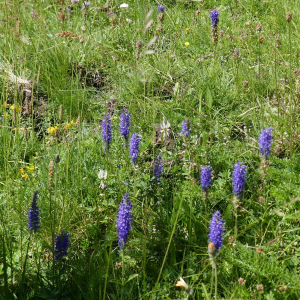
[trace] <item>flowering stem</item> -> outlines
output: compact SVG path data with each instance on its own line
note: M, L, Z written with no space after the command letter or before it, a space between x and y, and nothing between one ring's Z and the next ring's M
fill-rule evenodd
M122 261L122 283L121 296L121 300L123 300L124 288L124 250L122 247L121 251Z
M215 300L217 300L217 269L216 262L214 262L215 276Z
M25 279L26 266L28 255L29 246L31 238L32 233L32 229L30 232L30 235L28 241L26 252L25 259L23 267L22 278L22 283L26 282L24 281ZM22 286L23 288L23 283Z
M237 238L238 232L238 224L237 226L238 222L237 224L238 216L237 207L235 210L235 224L234 233L236 238Z

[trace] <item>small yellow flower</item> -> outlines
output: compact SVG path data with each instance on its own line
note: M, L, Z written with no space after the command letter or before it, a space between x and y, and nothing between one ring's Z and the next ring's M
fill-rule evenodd
M19 170L20 174L22 174L26 171L22 168L20 169Z
M5 101L2 105L3 107L8 108L9 108L9 103L8 105Z
M3 117L5 118L9 118L9 115L7 114Z
M186 28L185 31L185 33L188 33L190 29L191 28Z
M75 120L70 121L72 122L66 124L64 127L64 129L68 129L77 124L73 121Z
M26 166L26 168L30 171L34 171L35 169L35 167L33 166Z
M26 174L22 175L23 178L28 179L28 175Z
M47 129L48 133L52 134L56 134L55 133L58 128L57 126L53 127L50 127Z
M21 108L18 107L14 105L11 105L10 108L12 110L21 111Z
M185 42L185 46L187 47L191 44L189 42Z
M19 128L18 127L18 131L24 131L24 128ZM15 127L11 130L16 131L17 129L16 127Z

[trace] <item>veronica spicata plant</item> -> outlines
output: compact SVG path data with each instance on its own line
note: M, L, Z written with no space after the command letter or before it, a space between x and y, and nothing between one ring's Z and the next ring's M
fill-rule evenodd
M208 237L209 239L209 243L211 243L213 244L213 250L215 254L219 254L218 253L223 244L224 224L225 224L223 219L222 219L220 211L215 211L215 212L212 217L209 228L209 233ZM209 253L210 251L212 249L209 249ZM211 248L212 246L212 245L210 246Z
M211 185L212 181L211 183L212 173L212 169L210 165L206 165L208 166L203 166L201 169L200 179L202 190L206 193Z
M130 155L133 163L136 163L138 158L139 148L141 139L139 134L138 133L134 133L131 135L130 144Z
M129 194L127 193L125 194L124 194L121 202L119 206L119 209L117 219L117 221L118 243L121 249L122 249L127 241L129 232L131 228L131 224L132 220L131 211L132 206L130 201L129 198Z
M271 151L270 150L272 142L272 127L270 127L266 129L262 129L258 142L259 142L259 150L261 155L268 159Z
M38 191L35 191L33 197L32 204L31 202L31 207L28 214L29 228L29 229L34 231L34 234L40 227L40 220L39 213L40 215L39 208L37 205L37 199Z
M161 159L160 155L159 157L158 155L155 161L154 167L154 171L155 181L160 182L161 182L161 178L160 180L162 173L163 167Z
M69 240L69 236L68 232L64 232L63 229L61 234L56 236L55 243L55 251L54 249L55 260L59 260L62 259L62 261L64 261L64 257L67 256L67 252L70 244Z
M244 188L245 183L246 179L247 168L243 162L238 162L238 163L234 165L232 182L233 184L233 192L236 197L241 198L243 194Z
M126 109L122 114L121 112L120 119L120 131L121 135L125 137L126 141L127 140L129 136L130 126L130 115L128 110Z
M106 113L102 122L102 137L105 144L105 151L109 151L109 146L112 140L112 136L111 121L110 116L107 114Z
M182 127L181 134L185 136L188 136L191 132L189 125L189 124L188 120L183 120L182 125Z

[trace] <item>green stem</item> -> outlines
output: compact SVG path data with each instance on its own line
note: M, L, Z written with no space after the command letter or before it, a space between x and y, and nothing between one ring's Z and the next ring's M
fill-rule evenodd
M217 300L217 266L216 262L214 262L215 276L215 300Z
M107 281L108 277L109 265L110 255L112 246L112 242L111 240L110 245L107 261L107 264L105 276L105 280L103 292L103 300L105 300L106 294Z
M234 233L236 238L237 238L238 232L238 221L237 223L238 219L238 215L237 208L235 210L235 224Z
M161 276L163 268L165 264L166 260L169 250L173 237L177 223L178 219L180 213L183 200L183 197L180 197L181 200L180 201L179 208L178 208L176 217L174 223L173 227L169 241L165 254L162 265L160 269L160 271L156 282L156 286L157 286Z
M121 251L122 261L122 285L121 296L121 300L123 300L124 290L124 251L122 247Z

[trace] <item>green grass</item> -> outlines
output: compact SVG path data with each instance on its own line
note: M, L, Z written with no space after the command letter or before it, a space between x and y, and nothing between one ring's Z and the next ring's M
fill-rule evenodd
M120 10L121 2L96 0L82 10L83 1L73 4L69 1L27 1L0 2L1 37L0 44L1 88L0 135L0 300L17 299L187 299L187 293L173 287L181 276L194 291L188 299L213 299L215 291L211 284L213 273L207 250L209 225L213 213L219 209L226 223L223 245L217 259L218 281L216 299L298 299L300 293L299 206L300 193L299 62L299 1L226 1L176 1L128 0L129 10ZM137 166L132 164L128 148L119 131L120 113L127 108L131 115L131 133L140 133L142 141ZM132 229L122 252L119 246L116 226L118 208L124 193L129 193L132 206ZM235 210L233 203L232 184L233 165L241 160L247 165L247 179L241 206ZM261 178L258 140L261 130L271 126L274 134L266 177ZM54 238L63 230L70 234L70 245L65 262L53 260ZM40 211L41 228L35 233L28 229L28 214L35 189L39 191L38 204ZM200 167L210 164L213 170L213 183L205 203L199 181ZM104 151L101 122L106 112L111 115L113 135L109 153ZM219 10L218 43L212 42L210 12L213 8ZM164 166L161 182L156 182L153 175L154 159L161 155ZM158 142L159 125L166 120L171 126L168 139ZM185 138L180 134L182 122L189 118L192 134ZM159 24L157 8L158 4L166 6L163 21ZM100 169L109 171L104 187L97 175ZM234 236L236 210L238 215L237 231L239 235ZM292 13L291 22L286 21L287 11ZM246 280L244 286L238 283L239 277ZM264 285L263 291L256 290L259 283ZM54 162L58 153L60 161Z

